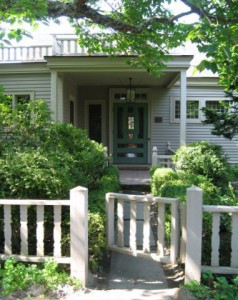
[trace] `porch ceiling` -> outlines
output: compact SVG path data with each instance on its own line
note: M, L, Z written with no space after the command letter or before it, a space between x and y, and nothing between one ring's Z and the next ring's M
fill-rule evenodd
M65 72L64 75L72 81L78 86L102 86L121 87L128 86L129 82L128 78L131 77L133 86L143 87L158 86L168 86L179 78L179 72L166 72L159 78L153 75L150 75L146 72L140 72L136 71L124 71L118 72L114 71L106 72Z

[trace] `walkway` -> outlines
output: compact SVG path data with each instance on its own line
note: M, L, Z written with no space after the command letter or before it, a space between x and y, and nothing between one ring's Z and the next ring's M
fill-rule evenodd
M178 288L170 289L168 287L161 264L155 262L147 259L129 256L117 253L113 253L112 255L110 271L107 275L105 284L102 288L104 290L89 289L77 296L73 297L71 296L70 300L74 300L78 299L83 300L166 300L179 299L177 295L178 293Z
M161 264L148 259L135 257L114 252L112 253L110 269L108 273L103 275L105 276L103 283L91 289L90 288L83 293L81 291L80 296L71 297L70 300L74 300L78 299L83 300L158 300L186 299L183 297L178 296L179 288L169 289L167 283ZM128 169L123 167L119 170L121 186L125 187L129 192L130 188L135 191L137 186L139 191L143 185L148 191L150 184L150 176L148 167L143 169L137 168L136 167Z

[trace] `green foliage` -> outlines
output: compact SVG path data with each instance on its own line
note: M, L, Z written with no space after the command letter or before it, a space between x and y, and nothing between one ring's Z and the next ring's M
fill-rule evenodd
M230 283L225 277L221 276L214 277L211 273L204 273L203 276L203 282L205 283L199 284L199 283L195 281L191 281L190 283L185 285L185 289L186 288L192 292L194 296L195 296L199 299L211 299L215 300L230 299L237 299L238 291L238 278L237 276L230 280Z
M109 192L118 192L120 187L119 184L119 174L118 169L114 166L110 166L105 169L104 175L100 179L97 184L97 188L93 190L89 191L89 208L90 212L89 215L89 257L90 267L94 270L98 269L98 267L102 262L103 258L107 251L106 236L106 225L105 202L105 194Z
M0 270L1 283L3 290L3 294L7 295L14 291L18 290L22 290L33 284L40 284L44 285L47 290L52 290L56 289L61 284L68 284L72 285L76 288L80 288L82 286L80 282L74 279L70 278L68 274L64 272L60 272L57 270L58 264L53 260L47 260L44 264L42 268L37 266L34 264L27 265L22 263L18 263L14 258L11 258L6 260L4 264L4 268Z
M221 110L215 110L209 109L204 107L202 110L204 113L206 118L204 122L202 123L207 124L213 124L213 127L211 132L215 135L222 136L228 139L232 139L237 135L238 131L238 109L237 105L238 101L238 97L232 90L226 92L226 100L222 101L220 105Z
M53 123L50 118L50 113L47 104L43 101L37 101L21 104L11 109L11 99L2 97L0 104L0 128L2 128L2 135L0 147L0 198L37 199L69 199L69 189L79 185L88 187L89 191L89 258L91 266L95 269L101 261L106 249L105 220L105 193L110 192L117 192L119 188L119 175L116 167L105 167L106 160L103 146L87 138L86 133L82 130L75 128L69 124ZM64 211L63 229L64 233L62 247L66 255L69 248L69 234L65 229L69 227L69 211ZM52 227L51 212L46 211L46 226ZM14 212L14 223L18 222L17 212ZM51 240L52 236L48 236L46 240ZM29 227L34 226L29 222Z
M178 177L177 173L172 170L173 169L167 168L158 168L154 170L151 180L151 190L153 195L156 196L161 196L161 188L163 184L167 181L172 181Z
M51 199L59 198L64 199L69 197L68 193L71 188L80 185L87 187L91 189L96 185L103 172L105 164L104 146L88 139L85 132L79 129L75 128L70 124L53 123L50 118L50 113L47 104L43 101L30 101L26 103L18 105L13 109L7 103L8 99L3 99L0 105L0 109L2 113L0 119L0 127L3 131L0 147L0 179L2 184L0 190L0 197L7 198L11 197L40 199L44 198Z
M221 194L220 189L213 184L207 177L201 175L197 175L183 172L176 172L171 169L167 168L158 168L152 177L151 182L151 186L152 194L155 196L167 197L172 198L177 198L184 203L186 200L186 189L192 186L197 186L203 189L204 204L216 204L221 203Z
M222 153L221 147L217 145L214 145L204 141L199 142L195 142L185 146L180 147L176 152L173 158L175 164L176 170L182 171L188 173L200 175L205 176L214 184L218 186L223 186L228 184L228 165L226 160Z
M229 171L229 181L231 182L238 181L238 165L232 165L234 166L230 166Z

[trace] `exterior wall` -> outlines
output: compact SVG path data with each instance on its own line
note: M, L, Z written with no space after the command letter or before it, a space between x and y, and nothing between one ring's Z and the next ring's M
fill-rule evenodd
M34 93L34 99L38 100L39 99L44 99L49 105L50 107L51 97L51 81L50 74L44 73L46 74L3 74L5 75L0 74L0 85L4 87L4 91L7 93L18 91L24 91L22 92L33 91Z
M171 97L179 97L179 87L174 87L170 89L158 88L152 89L151 98L152 109L151 124L152 131L151 132L151 137L152 147L157 145L159 154L164 154L166 149L166 145L168 141L171 143L171 149L176 150L179 146L179 123L173 123L170 118L171 110ZM238 163L238 143L236 139L230 141L221 137L215 136L211 134L211 125L204 126L202 123L191 123L187 122L187 143L205 140L222 146L224 153L228 158L230 163ZM187 87L187 98L192 97L196 97L199 99L209 97L220 99L224 96L222 89L213 87ZM154 117L163 117L162 123L155 123Z

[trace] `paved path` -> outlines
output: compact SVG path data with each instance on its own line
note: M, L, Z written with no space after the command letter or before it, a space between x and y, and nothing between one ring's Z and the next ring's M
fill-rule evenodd
M70 300L74 300L78 299L83 300L171 300L176 298L177 289L168 289L166 279L161 264L152 261L147 259L134 257L113 252L112 255L110 271L107 275L107 283L104 290L89 289L84 293L81 292L80 295L71 296Z

